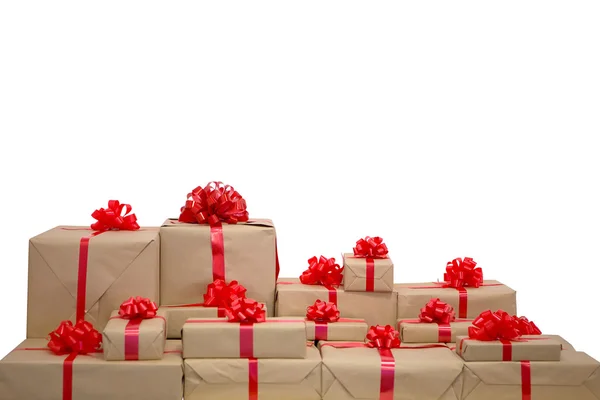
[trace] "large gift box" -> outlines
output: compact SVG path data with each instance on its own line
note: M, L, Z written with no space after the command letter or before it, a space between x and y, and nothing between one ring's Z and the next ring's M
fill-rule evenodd
M600 364L585 353L573 351L563 351L559 362L538 361L506 362L466 362L463 373L463 381L462 400L510 400L514 399L543 400L600 400Z
M321 400L321 356L319 352L313 345L307 348L306 359L185 359L185 400L229 400L233 399L290 400Z
M45 338L62 320L88 320L98 329L102 330L108 321L112 312L118 308L122 301L133 293L137 295L159 301L159 233L157 228L143 228L133 231L95 231L85 227L59 226L30 239L29 255L28 307L27 338Z
M0 362L0 399L5 400L129 400L134 399L157 400L181 400L183 393L183 373L180 341L167 341L165 356L161 360L145 361L105 361L101 353L74 355L56 355L47 348L47 339L27 339Z

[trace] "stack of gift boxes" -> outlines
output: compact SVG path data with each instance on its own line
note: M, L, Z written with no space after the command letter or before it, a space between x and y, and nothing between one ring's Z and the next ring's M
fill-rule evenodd
M299 279L279 278L276 234L272 221L249 218L243 197L230 186L214 182L191 191L178 219L169 219L159 228L140 227L129 205L115 201L91 214L97 221L90 227L60 226L30 239L27 339L0 362L0 400L190 399L320 399L527 400L600 399L600 364L558 336L544 335L533 322L517 315L515 291L497 281L483 280L483 272L470 257L447 262L442 282L394 284L394 266L387 247L380 237L366 237L349 246L338 264L334 258L312 257Z

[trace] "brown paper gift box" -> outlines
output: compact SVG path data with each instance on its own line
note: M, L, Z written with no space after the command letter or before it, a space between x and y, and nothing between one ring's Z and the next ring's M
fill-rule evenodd
M365 321L362 319L341 318L337 322L319 323L306 319L306 328L307 340L349 341L360 341L364 340L369 328Z
M306 354L306 328L304 320L300 318L269 318L264 322L249 324L230 322L225 318L218 319L190 319L184 324L183 329L184 358L245 358L249 357L258 358L304 358Z
M142 228L136 231L107 231L91 238L88 244L87 271L87 281L85 293L85 319L92 323L97 330L102 331L114 309L118 309L123 300L134 294L159 302L159 233L157 228ZM85 227L59 226L30 239L29 253L28 309L27 338L44 338L64 320L75 320L78 289L78 276L81 239L95 232Z
M394 283L394 267L391 258L372 258L374 266L372 280L372 290L367 290L367 263L365 257L357 257L350 253L345 253L343 256L344 267L343 278L343 287L345 291L356 291L363 292L367 291L374 292L392 292Z
M559 341L549 338L540 337L539 335L526 335L521 337L518 341L511 341L505 345L500 341L486 341L476 340L463 336L458 336L456 351L465 361L520 361L524 360L535 361L560 361L562 346Z
M166 353L163 359L148 361L104 361L102 354L78 355L73 362L72 389L72 400L129 400L133 399L156 400L181 400L183 393L182 381L183 373L180 341L168 341L166 347ZM58 356L47 350L17 350L21 348L45 348L48 342L43 339L27 339L0 362L0 399L5 400L63 400L63 366L66 356Z
M283 278L277 284L276 316L282 316L306 317L307 307L314 304L317 299L327 302L332 301L337 304L342 316L349 318L355 318L364 319L368 325L394 325L396 321L396 310L397 300L395 292L378 293L372 292L346 292L340 288L329 290L323 286L315 285L306 285L299 283L299 279L291 278Z
M257 398L261 400L321 400L321 356L315 346L307 347L307 357L302 359L185 359L185 400L224 400ZM256 391L257 397L250 397L249 391Z
M425 323L415 319L405 320L398 320L397 329L400 334L400 340L404 343L431 343L440 342L451 343L456 342L457 336L463 336L468 334L468 327L472 326L472 320L452 322L448 325L450 336L446 335L442 325L442 332L440 332L440 325L436 323Z
M395 362L394 399L445 400L459 400L461 392L463 361L453 352L448 348L407 349L391 349ZM323 377L322 382L323 400L380 400L382 360L378 350L364 347L356 348L336 348L328 346L326 342L320 342L320 347L323 360ZM405 347L414 347L409 345Z
M540 400L600 400L600 364L585 353L573 351L563 351L559 362L538 361L526 362L466 362L463 374L463 391L462 400L519 400L523 399ZM531 386L527 384L527 370L529 370ZM528 391L531 396L524 396Z
M214 282L211 237L211 228L205 225L182 223L169 218L160 229L161 239L161 305L184 305L202 302L202 296L208 284ZM276 232L271 220L253 220L245 223L222 225L224 247L225 281L236 280L247 289L246 296L266 304L271 316L273 315L276 277Z
M438 298L442 301L447 303L455 309L457 318L467 318L471 319L475 318L484 311L501 309L512 315L516 315L516 292L512 289L505 285L501 284L498 281L488 280L483 283L491 286L482 286L478 288L465 288L467 293L466 310L466 315L461 315L460 300L459 291L454 288L445 288L441 287L435 283L418 283L394 284L395 290L398 294L398 319L411 319L418 318L421 309L431 298Z
M133 352L133 360L157 360L162 358L166 342L166 327L164 313L159 310L156 317L142 320L139 326L138 331L137 352ZM105 360L110 361L123 361L127 359L126 330L130 320L119 318L118 311L114 311L102 334L103 338L102 347Z

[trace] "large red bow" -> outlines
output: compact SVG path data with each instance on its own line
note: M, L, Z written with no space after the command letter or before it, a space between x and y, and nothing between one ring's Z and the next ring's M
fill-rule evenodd
M120 305L119 312L119 317L126 319L148 319L153 318L156 316L158 308L156 304L148 298L143 298L138 296L136 297L131 297Z
M102 341L102 335L87 321L78 321L75 325L70 321L62 321L58 328L53 331L49 334L49 341L48 346L51 351L58 355L71 354L86 354L98 351Z
M388 253L388 249L386 245L381 237L370 237L368 236L363 239L359 239L356 243L356 245L353 249L355 256L360 257L382 258L386 257Z
M341 284L343 277L343 267L341 267L335 263L335 258L327 258L322 255L319 259L315 256L308 260L309 265L308 269L304 271L300 277L300 283L312 285L322 285L328 287L338 286Z
M135 214L128 214L133 210L130 204L122 204L117 200L110 200L108 203L108 208L101 208L96 210L92 213L92 217L98 221L91 225L91 229L97 231L120 230L138 230L140 227L137 222L137 218Z
M468 329L469 337L473 339L485 341L504 340L513 340L521 336L516 319L510 316L509 314L502 310L494 312L487 310L482 313L474 320L472 325Z
M444 280L447 286L455 288L470 287L478 288L483 282L483 273L481 268L476 268L476 263L472 258L466 257L463 259L457 258L447 263L446 272L444 275Z
M229 307L236 298L245 298L246 288L238 283L236 280L232 281L228 284L222 279L218 279L207 285L207 291L204 295L204 306L209 307Z
M533 321L529 321L526 317L521 317L513 316L513 321L514 319L516 326L517 324L516 328L521 335L541 335L542 333L540 329L536 325Z
M204 187L199 186L189 193L185 206L181 208L181 213L178 221L189 223L194 223L214 225L221 221L231 224L248 221L249 217L246 207L246 202L242 196L230 185L225 185L221 182L211 182Z
M454 308L448 304L442 301L438 298L430 300L425 306L426 307L421 308L419 317L420 321L427 323L433 323L448 324L456 319L455 314Z
M366 346L373 348L384 349L399 348L400 346L399 332L389 325L383 326L377 325L375 326L371 326L366 336Z
M225 308L225 316L228 318L229 322L252 322L256 323L265 322L266 318L265 314L264 305L250 298L236 298L229 307Z
M325 302L321 300L316 300L314 304L308 307L306 316L308 320L319 322L335 322L339 320L340 316L340 312L337 307L335 303L331 302Z

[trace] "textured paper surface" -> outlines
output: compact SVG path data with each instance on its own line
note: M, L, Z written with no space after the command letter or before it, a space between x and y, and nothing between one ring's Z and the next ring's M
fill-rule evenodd
M321 400L321 357L318 350L314 347L308 347L306 359L257 359L258 386L258 400ZM185 359L185 400L218 400L249 399L249 359Z
M166 347L167 353L162 360L142 361L104 361L102 354L80 355L73 362L73 400L129 400L133 399L156 400L181 400L183 392L182 382L183 374L181 354L169 352L181 350L181 341L168 341ZM0 363L0 399L5 400L63 400L63 364L66 356L56 356L48 350L13 350ZM17 348L43 348L47 346L47 339L27 339Z
M240 337L242 329L248 329L248 326L242 326L238 323L230 322L225 318L221 318L221 322L211 322L217 320L190 319L183 326L184 358L240 358ZM304 358L306 354L306 327L303 319L297 318L295 322L291 322L286 318L269 318L266 322L251 324L252 332L253 354L254 358Z
M104 328L113 310L117 309L124 300L132 296L141 296L159 303L159 235L158 228L143 228L137 231L110 231L91 238L89 242L86 294L86 319L100 331ZM76 307L80 239L95 232L85 227L57 227L30 239L29 248L28 312L27 338L44 338L64 320L75 320Z
M421 309L431 298L438 298L454 307L458 318L459 306L459 291L454 288L444 288L436 287L434 283L418 283L394 284L395 290L398 294L398 319L411 319L418 318ZM512 289L504 285L498 286L483 286L479 288L466 288L468 299L468 305L466 318L474 319L484 311L489 310L495 311L501 309L512 315L517 315L516 298L516 292ZM490 284L498 284L498 281L487 280L483 283ZM425 288L425 289L419 287L431 286L431 289ZM415 286L420 288L410 288Z
M446 348L431 348L427 349L393 349L392 353L395 360L395 370L394 399L445 400L459 400L461 392L461 374L463 367L463 362L454 352ZM363 348L335 348L321 344L321 352L323 360L323 400L380 400L381 368L381 358L377 349Z
M367 278L366 258L356 257L351 253L344 253L343 258L344 262L343 287L345 291L353 291L366 292ZM394 279L394 268L392 260L389 258L382 259L378 258L374 258L374 269L373 292L389 292L393 291Z
M315 333L318 325L318 329L327 333L327 338L322 340L335 341L364 341L365 338L368 331L368 327L365 321L361 319L342 319L341 321L322 324L316 324L315 321L306 320L306 328L307 340L317 340Z
M412 343L425 343L427 342L434 343L439 341L439 325L436 323L430 323L416 322L414 320L398 320L397 328L400 334L401 342ZM471 320L467 322L454 322L450 323L451 335L450 342L456 342L457 336L464 336L468 334L468 327L472 325Z
M157 360L163 357L166 338L164 313L159 310L157 313L157 318L147 319L142 321L139 327L139 331L138 360ZM122 361L126 360L125 353L125 333L129 320L118 318L118 312L114 311L103 332L103 352L105 360L112 361Z
M526 336L519 338L527 341L511 341L511 361L520 361L524 360L535 361L560 361L562 346L559 341L549 338L541 337L537 335ZM456 352L466 361L503 361L503 351L504 345L499 341L485 341L473 340L463 336L459 336L456 341L457 345Z
M595 400L600 399L600 378L599 363L584 353L572 351L562 351L560 362L531 361L531 400ZM521 362L466 362L463 374L463 400L522 400L522 386Z
M213 282L212 251L209 226L203 225L181 223L175 220L167 220L160 229L161 239L161 305L180 305L201 303L208 284ZM248 223L223 224L225 275L225 281L236 280L247 289L247 296L265 304L272 316L275 290L276 272L276 232L271 220L254 220Z
M337 288L337 305L342 317L364 319L368 325L394 325L396 321L397 294L393 292L345 292L342 288ZM299 283L299 279L291 278L282 278L279 282L287 282L291 284L279 283L277 287L276 315L282 317L288 316L305 317L308 306L313 305L316 300L330 301L329 296L329 290L322 286L316 285L304 285Z

